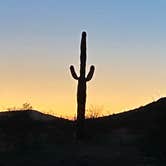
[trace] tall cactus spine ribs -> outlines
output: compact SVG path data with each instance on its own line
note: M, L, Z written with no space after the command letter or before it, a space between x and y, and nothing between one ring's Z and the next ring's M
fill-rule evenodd
M77 76L76 72L75 71L74 66L70 66L70 69L72 77L78 81L77 94L77 118L76 129L76 133L77 139L82 139L80 138L84 137L84 127L85 115L86 97L86 82L90 81L92 78L94 73L95 67L92 65L89 72L86 77L86 74L86 39L86 32L82 32L82 36L80 50L81 50L80 55L80 76Z

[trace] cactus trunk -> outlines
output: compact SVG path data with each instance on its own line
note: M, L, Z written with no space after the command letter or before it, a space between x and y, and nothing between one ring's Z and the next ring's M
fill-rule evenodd
M85 119L86 101L86 82L91 80L92 77L94 73L94 66L91 66L88 74L86 77L86 32L83 32L82 35L81 44L80 51L81 49L80 58L80 76L78 77L73 66L70 67L70 70L72 75L74 79L78 80L77 95L77 118L76 129L76 133L77 139L82 139L84 136L84 123Z

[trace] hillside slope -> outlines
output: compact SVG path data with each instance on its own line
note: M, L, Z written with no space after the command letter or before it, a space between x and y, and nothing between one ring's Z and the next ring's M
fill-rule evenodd
M166 98L162 98L158 100L144 106L138 107L140 108L135 109L125 112L117 114L99 118L95 119L90 119L88 120L89 122L98 126L106 129L123 128L125 127L136 130L142 130L155 129L159 129L166 126Z
M74 165L72 166L79 165L114 165L118 166L125 165L155 165L166 165L166 142L165 144L166 136L165 129L166 131L166 98L161 98L159 100L133 110L109 116L93 119L86 120L85 131L87 136L84 141L78 143L75 139L74 130L75 122L40 113L36 111L21 111L0 113L0 165L13 165L20 166L24 164L25 166L34 165Z

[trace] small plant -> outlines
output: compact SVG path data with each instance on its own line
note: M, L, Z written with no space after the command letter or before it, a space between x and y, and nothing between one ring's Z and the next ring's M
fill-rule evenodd
M21 110L26 110L24 111L28 110L32 110L33 108L30 103L24 103L22 106Z
M34 109L33 108L30 103L26 103L28 102L24 103L23 102L22 107L14 107L16 106L9 108L6 109L9 111L26 111Z
M86 110L87 114L86 112L86 117L87 119L92 118L92 119L97 118L103 116L103 107L101 106L96 106L92 105Z

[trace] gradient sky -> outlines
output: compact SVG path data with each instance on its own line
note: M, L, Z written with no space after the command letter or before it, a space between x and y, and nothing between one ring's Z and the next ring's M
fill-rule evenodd
M79 61L79 48L81 33L84 29L88 34L88 67L93 63L96 67L95 75L92 80L88 84L88 98L87 107L88 109L91 105L103 108L100 113L105 114L110 114L126 110L140 106L166 95L166 79L165 75L166 67L166 23L165 19L166 15L166 0L96 0L92 1L86 0L34 0L6 0L0 2L0 76L1 80L0 89L0 109L3 110L9 107L17 106L18 107L27 102L31 103L34 108L44 112L50 113L62 116L73 117L76 112L76 89L77 83L72 78L69 71L70 64L75 64L78 73Z

